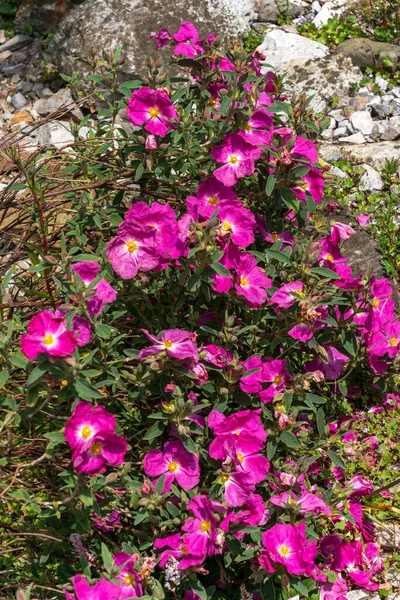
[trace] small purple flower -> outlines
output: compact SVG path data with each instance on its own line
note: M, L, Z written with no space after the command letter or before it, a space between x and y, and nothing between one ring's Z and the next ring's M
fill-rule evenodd
M138 356L139 360L152 356L164 351L170 356L181 360L186 359L191 359L196 362L198 361L198 351L193 339L193 334L187 331L178 329L164 330L159 338L151 334L147 330L143 329L142 330L150 341L155 343L151 346L140 351Z
M160 28L156 34L149 35L151 39L152 38L156 40L156 49L159 50L168 45L169 43L172 39L172 37L168 30L164 28Z

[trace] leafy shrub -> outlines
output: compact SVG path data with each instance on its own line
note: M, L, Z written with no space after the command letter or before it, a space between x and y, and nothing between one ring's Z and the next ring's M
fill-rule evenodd
M173 37L164 29L155 36L158 47L173 46L173 68L182 70L182 77L161 75L161 61L151 61L149 78L118 84L119 49L103 73L91 76L93 91L104 99L123 94L129 103L127 113L134 126L128 134L118 119L124 100L109 101L91 125L88 114L76 129L76 141L67 152L35 153L26 158L13 143L3 153L19 172L7 190L11 207L16 197L32 199L29 211L39 235L27 243L30 266L14 265L4 277L1 326L2 398L3 466L1 536L7 545L0 558L9 577L6 593L31 583L45 599L64 588L68 599L141 597L195 600L240 598L339 597L353 587L378 590L385 577L376 537L373 500L384 494L386 519L397 501L389 490L387 451L383 469L373 460L357 467L348 450L356 442L355 456L373 444L364 461L384 443L382 437L372 441L367 421L371 412L398 423L397 364L400 345L400 322L395 318L391 282L366 275L355 279L341 250L342 242L354 233L351 227L335 221L333 205L322 201L324 181L315 144L325 123L313 121L305 97L288 103L274 73L261 74L260 54L248 55L238 42L227 52L218 36L200 40L194 26L185 22ZM396 426L387 430L392 444L398 444ZM65 212L61 232L56 228L61 212ZM76 73L68 83L80 83Z

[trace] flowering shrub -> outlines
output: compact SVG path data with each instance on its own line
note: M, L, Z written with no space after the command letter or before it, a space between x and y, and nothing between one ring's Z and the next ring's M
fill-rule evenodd
M202 40L192 23L184 23L175 35L163 29L155 36L158 47L172 46L174 66L182 69L185 77L161 78L159 63L153 63L149 80L126 82L119 88L129 99L127 115L135 127L129 136L119 129L104 127L102 145L93 145L103 169L107 159L130 177L104 196L85 185L76 187L77 214L65 225L58 260L47 254L31 269L54 290L52 306L24 316L7 333L8 348L16 338L22 351L8 354L8 367L14 369L22 410L11 404L13 428L48 440L43 456L17 470L40 468L31 478L52 483L32 501L24 488L2 490L9 503L24 500L33 525L53 541L31 578L39 584L48 581L41 570L51 552L57 553L57 568L45 590L65 590L65 598L83 600L137 598L200 600L289 598L295 596L333 600L353 589L378 590L385 581L376 528L366 509L380 495L389 500L391 483L379 490L379 478L353 461L367 447L370 462L380 445L365 424L369 415L382 412L392 418L400 399L396 394L396 370L400 348L400 330L390 281L365 275L355 278L341 245L355 230L335 220L334 207L322 201L324 178L318 161L317 142L321 124L310 121L307 102L289 105L276 75L261 70L262 54L247 55L238 43L226 52L214 34ZM89 134L85 160L93 160ZM104 114L111 117L121 107L118 103ZM111 74L94 81L110 82Z

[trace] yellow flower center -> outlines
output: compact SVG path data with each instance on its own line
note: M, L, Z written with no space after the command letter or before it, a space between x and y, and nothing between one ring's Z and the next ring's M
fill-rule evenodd
M155 108L157 107L153 107L149 109L149 113L151 118L153 118L157 117L159 113L159 109Z
M391 337L389 340L389 342L390 346L394 346L393 347L397 345L398 343L398 338L394 337Z
M230 475L228 474L223 474L221 478L221 480L223 483L227 483L229 481L230 477Z
M279 549L278 547L278 551L281 556L287 556L289 553L290 552L290 548L286 545L282 545Z
M279 238L279 234L275 233L272 233L271 236L274 241L278 240Z
M185 546L184 543L182 543L180 549L181 554L187 554L188 552L188 551Z
M334 262L334 259L332 255L330 254L328 254L325 256L325 260L332 262Z
M230 164L234 165L238 163L239 161L239 160L238 156L234 155L232 155L229 159Z
M178 468L178 464L175 462L170 462L168 466L169 471L172 473L176 472Z
M214 206L218 203L218 198L215 195L211 196L208 200L208 204Z
M211 529L211 523L209 521L205 521L205 520L201 522L200 526L200 530L204 532L212 530Z
M129 253L133 253L137 248L138 247L136 242L131 240L126 243L126 247Z
M301 186L300 184L300 188L306 191L309 189L309 184L308 182L304 182Z
M240 286L242 287L246 287L248 284L248 280L247 278L242 276L240 279Z
M237 430L232 433L235 435L240 435L241 431L242 430Z
M54 337L52 335L48 334L43 337L43 343L47 346L49 346L53 344L54 342Z
M88 426L84 426L81 432L82 437L86 439L87 439L91 436L92 432L91 428Z
M251 131L252 127L251 127L250 123L248 123L246 124L244 129L247 131Z
M289 496L288 500L288 504L291 505L296 504L296 500L293 497Z
M100 443L99 442L95 442L91 445L90 450L90 452L94 455L96 456L102 453L102 447Z
M169 403L171 404L168 404L164 406L164 410L169 413L170 411L171 413L174 408L174 404L173 403Z
M60 382L61 387L66 387L68 385L68 381L64 379Z
M295 289L297 290L294 290L294 294L295 293L301 296L302 297L304 297L304 293L299 289Z
M374 298L372 304L374 308L377 308L379 306L380 302L381 301L377 298Z
M164 347L168 349L172 347L173 343L171 340L166 340L165 342L164 340L164 344L163 342Z
M222 229L226 231L231 231L232 229L232 224L230 222L226 221L224 221L222 225Z
M217 99L212 97L211 97L208 102L209 105L213 107L217 104Z
M135 583L135 579L133 575L126 575L124 578L124 582L126 585L130 585L130 586L134 584Z
M273 378L273 383L276 385L278 385L282 383L283 379L282 377L278 375Z
M237 453L237 457L240 463L242 463L244 459L244 457L242 453Z

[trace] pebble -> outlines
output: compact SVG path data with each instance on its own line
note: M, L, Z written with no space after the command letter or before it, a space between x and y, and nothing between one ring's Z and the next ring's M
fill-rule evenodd
M333 138L340 138L346 135L348 131L347 127L338 127L333 133Z
M31 114L27 111L25 110L24 110L16 112L12 117L11 120L11 125L18 125L22 123L29 123L33 122L33 118Z
M33 42L33 38L27 35L22 34L18 34L4 43L0 45L0 52L8 50L13 52L30 44Z
M382 117L389 116L392 112L392 106L388 104L378 103L380 104L376 104L372 105L372 113L377 116Z
M367 596L367 592L366 592L362 590L353 590L351 591L346 593L346 596L347 600L361 600Z
M345 137L339 138L340 143L341 142L353 144L364 144L366 141L362 133L360 131L356 133L347 137Z
M21 93L17 93L16 95L11 98L11 102L15 109L18 110L22 109L26 104L26 98Z
M350 115L350 121L355 130L360 132L365 135L370 135L372 131L373 125L373 121L371 115L368 111L356 111Z
M379 172L374 169L368 165L365 164L361 166L365 169L365 171L360 180L359 185L359 189L363 191L379 191L385 186Z
M12 53L8 50L6 50L0 53L0 63L2 63L10 57Z
M388 81L385 79L379 76L376 76L375 79L375 83L384 91L386 91L388 88Z

